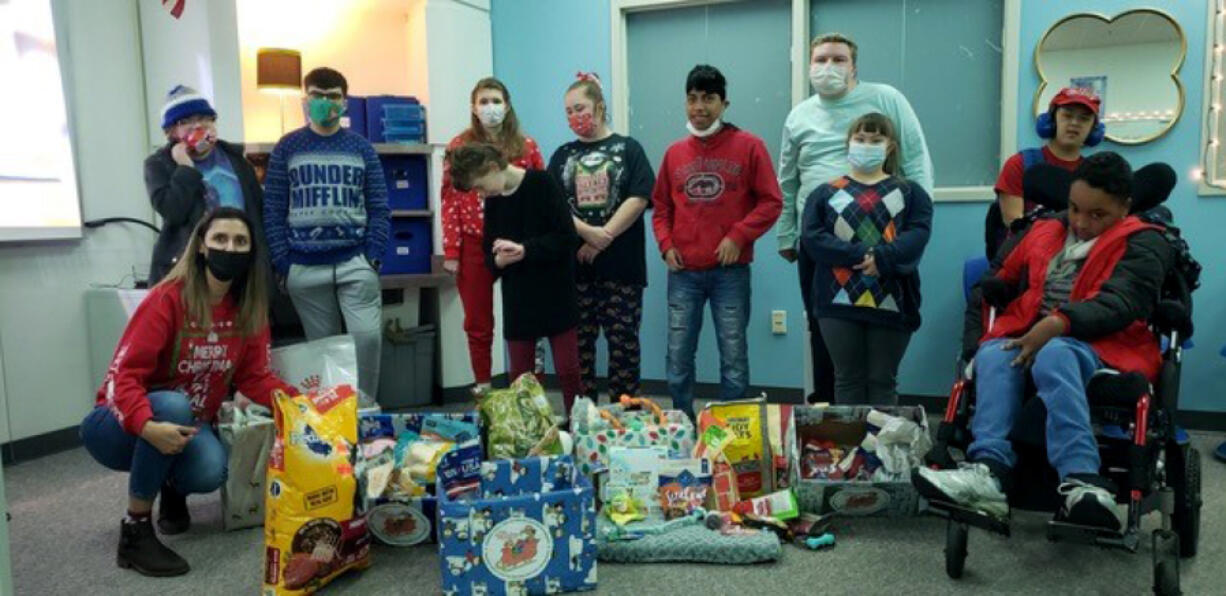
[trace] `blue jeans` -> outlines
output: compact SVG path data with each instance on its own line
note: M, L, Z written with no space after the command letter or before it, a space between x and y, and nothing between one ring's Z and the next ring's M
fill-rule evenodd
M743 399L748 386L749 370L746 331L750 309L750 267L746 266L717 267L707 270L670 272L668 278L669 323L667 362L667 380L674 407L693 417L693 387L695 376L695 356L705 304L709 299L719 349L721 379L720 400Z
M1085 388L1091 377L1102 365L1088 343L1066 337L1052 339L1038 351L1030 371L1036 385L1038 398L1044 402L1047 410L1046 435L1048 459L1062 480L1071 474L1099 474L1100 458L1091 423ZM1017 459L1008 437L1022 406L1026 370L1011 364L1020 349L1003 350L1004 339L982 343L974 359L977 401L971 429L974 440L966 453L971 460L990 459L1012 469Z
M167 480L180 494L208 493L218 489L225 482L229 455L209 424L199 424L199 431L180 453L172 455L164 454L147 441L126 431L106 406L96 406L84 419L80 428L80 435L86 448L96 461L112 470L129 472L129 495L138 499L152 501ZM196 426L186 394L175 391L157 391L147 395L153 414L153 421L168 422L184 426Z

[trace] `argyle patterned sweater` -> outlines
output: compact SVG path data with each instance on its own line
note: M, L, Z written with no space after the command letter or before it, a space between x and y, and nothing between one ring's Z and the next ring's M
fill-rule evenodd
M933 210L930 197L918 184L892 177L872 185L865 185L845 176L817 188L807 199L802 222L802 248L817 265L810 293L815 316L843 319L913 331L920 326L920 282L918 266L930 234ZM879 274L872 276L855 269L871 249Z

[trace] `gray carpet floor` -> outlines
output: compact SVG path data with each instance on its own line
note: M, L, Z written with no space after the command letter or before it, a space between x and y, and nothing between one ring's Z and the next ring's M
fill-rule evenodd
M813 553L788 546L777 563L743 567L696 564L599 565L599 593L644 596L650 594L983 594L987 593L1062 594L1072 593L1147 594L1152 580L1147 532L1157 526L1157 515L1147 516L1142 550L1135 554L1077 545L1049 543L1045 538L1046 515L1015 512L1013 538L1003 539L972 529L966 575L957 582L944 576L944 522L930 517L902 519L847 519L836 522L837 548ZM14 584L17 594L257 594L260 587L263 536L260 528L233 532L221 531L219 495L192 496L189 501L194 523L190 532L164 540L192 563L192 573L179 578L151 579L117 568L114 559L126 491L126 475L103 469L81 448L5 468ZM1226 587L1226 465L1209 457L1222 434L1193 433L1193 442L1204 455L1204 503L1199 556L1183 563L1183 587L1185 594L1223 594ZM376 545L371 569L337 580L325 594L439 594L439 568L434 545L400 549Z

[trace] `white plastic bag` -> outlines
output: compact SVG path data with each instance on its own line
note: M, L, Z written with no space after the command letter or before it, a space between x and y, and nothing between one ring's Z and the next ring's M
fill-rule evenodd
M274 426L271 411L257 404L250 404L245 412L228 402L223 404L219 416L218 429L221 441L227 446L229 454L227 479L221 490L223 526L226 531L259 526L264 522L264 493L267 463L274 437Z
M358 387L356 354L353 338L348 335L339 335L313 341L285 346L271 351L271 369L277 376L303 393L322 388L346 385L353 387Z

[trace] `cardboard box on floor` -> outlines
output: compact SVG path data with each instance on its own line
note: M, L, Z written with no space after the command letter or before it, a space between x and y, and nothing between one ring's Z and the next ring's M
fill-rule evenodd
M860 445L869 430L867 415L872 409L918 423L925 433L929 432L923 408L918 406L875 407L869 406L797 406L792 409L792 417L787 442L790 446L789 476L803 512L818 514L838 513L844 515L871 516L913 516L918 510L918 495L909 480L885 482L854 480L802 479L800 464L805 440L815 438L831 441L838 445Z

